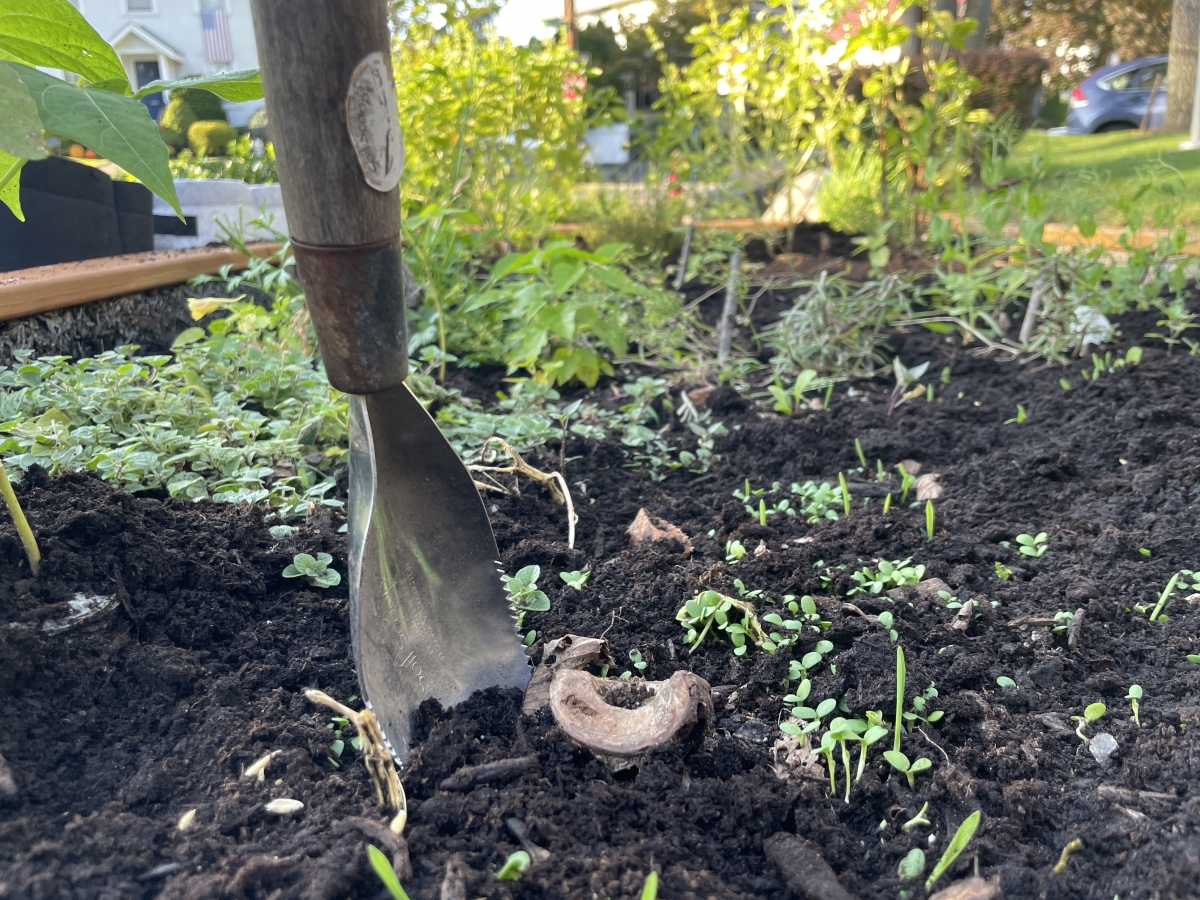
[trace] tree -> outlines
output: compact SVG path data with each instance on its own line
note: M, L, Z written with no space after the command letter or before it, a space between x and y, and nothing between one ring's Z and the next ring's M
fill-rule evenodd
M1174 4L1169 49L1170 56L1167 77L1167 109L1164 127L1166 131L1186 131L1190 128L1200 39L1200 2L1196 0L1175 0Z

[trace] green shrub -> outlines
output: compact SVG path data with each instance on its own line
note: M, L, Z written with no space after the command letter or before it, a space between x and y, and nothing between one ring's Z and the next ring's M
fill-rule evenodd
M177 149L187 146L187 135L188 129L197 119L191 107L184 98L184 92L177 90L172 92L167 105L161 116L160 123L160 133L164 142L168 145Z
M1020 128L1025 129L1034 123L1036 98L1042 89L1042 78L1049 65L1043 57L1031 50L1008 50L1000 48L987 48L980 50L961 50L956 54L963 69L980 82L971 99L971 107L988 109L997 119L1006 112L1014 116Z
M189 145L201 157L213 157L223 155L226 151L229 144L237 138L236 130L225 122L214 120L200 120L190 125L187 132Z
M172 91L170 96L173 100L177 97L191 108L196 120L218 120L224 122L228 120L220 97L212 92L195 88L184 88Z

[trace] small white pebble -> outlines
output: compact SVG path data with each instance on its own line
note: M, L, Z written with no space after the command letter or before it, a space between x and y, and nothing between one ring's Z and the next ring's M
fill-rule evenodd
M185 831L189 829L193 823L198 809L193 808L183 814L178 821L177 825L178 831Z
M1102 732L1095 735L1089 742L1089 750L1093 756L1097 761L1103 763L1118 750L1118 744L1115 738L1111 734Z
M930 846L936 844L936 834L932 833L928 837L928 842Z
M264 807L267 812L278 815L289 815L298 812L304 808L304 804L300 801L287 798L280 798L268 802Z

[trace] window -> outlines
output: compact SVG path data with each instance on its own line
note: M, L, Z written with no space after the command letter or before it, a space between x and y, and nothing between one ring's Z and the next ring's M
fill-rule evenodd
M1109 90L1120 91L1135 90L1142 70L1138 69L1128 70L1115 75L1102 82L1102 86Z
M126 0L126 10L131 13L138 12L149 12L153 11L153 0Z
M1137 88L1144 90L1152 90L1156 78L1161 76L1163 81L1160 85L1160 89L1165 82L1167 65L1164 63L1148 66L1140 70Z
M201 10L213 10L226 11L227 9L226 0L201 0Z

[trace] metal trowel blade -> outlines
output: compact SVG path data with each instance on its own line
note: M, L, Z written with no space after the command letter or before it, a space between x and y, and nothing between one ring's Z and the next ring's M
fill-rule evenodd
M374 712L396 759L402 764L411 749L412 715L421 702L433 697L446 708L467 699L474 691L495 686L524 688L531 673L511 609L499 578L498 552L486 510L470 475L433 420L406 386L350 398L349 579L352 646L365 703Z

